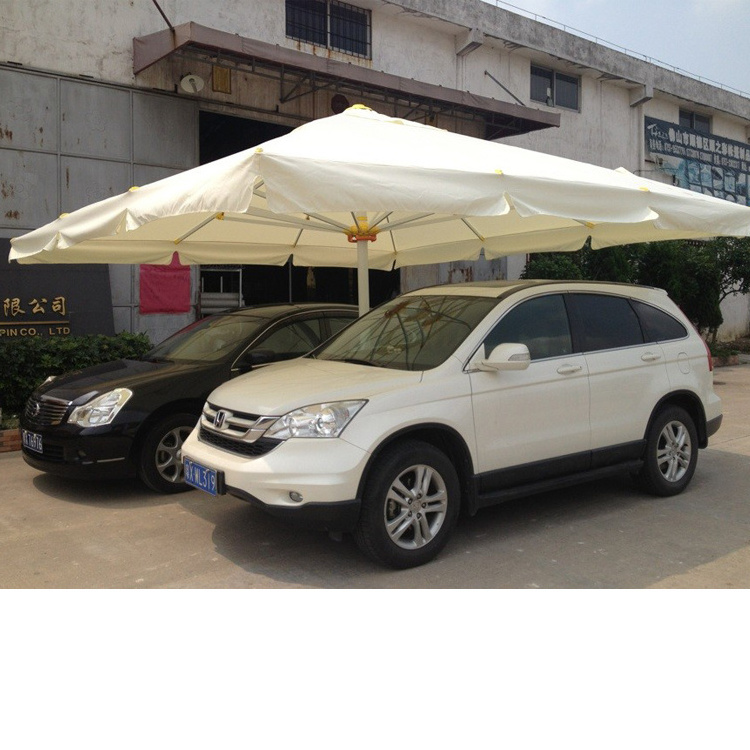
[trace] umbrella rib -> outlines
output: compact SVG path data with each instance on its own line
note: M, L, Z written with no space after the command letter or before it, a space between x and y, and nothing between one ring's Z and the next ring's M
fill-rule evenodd
M431 213L425 213L423 214L418 214L410 216L395 222L388 222L387 228L381 231L390 231L396 228L400 228L420 221L424 219L435 215ZM439 219L436 221L449 221L454 219L456 217L447 216L443 219Z
M479 233L469 222L466 218L462 218L462 221L467 227L480 241L484 242L486 238Z
M388 212L384 212L381 216L377 216L371 225L371 229L378 227L383 221L387 221L387 219L391 216L393 212L392 211Z
M256 219L266 219L271 226L283 225L305 229L313 229L323 231L336 232L343 228L348 230L348 227L341 227L336 225L311 223L309 220L301 219L285 214L276 214L272 212L259 209L250 208L245 210L244 214L238 215L226 215L223 220L249 223Z
M340 222L338 222L328 217L319 214L311 213L307 215L313 218L330 226L335 227L344 231L348 233L350 231L350 227Z
M215 220L220 220L224 219L224 212L218 212L205 219L187 232L174 240L175 245L179 244L212 221Z

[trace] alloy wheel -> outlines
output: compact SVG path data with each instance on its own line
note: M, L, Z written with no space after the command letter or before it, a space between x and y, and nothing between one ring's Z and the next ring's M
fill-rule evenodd
M167 432L160 441L156 449L155 462L158 473L167 481L173 483L180 483L184 481L181 449L184 442L192 430L189 426L179 426Z
M446 485L441 475L431 466L419 464L407 468L396 477L387 493L384 511L384 520L389 538L400 548L410 550L421 548L430 543L439 532L446 517L448 502Z
M657 444L657 464L662 475L667 482L678 482L684 477L689 468L692 450L690 435L685 425L678 421L670 421L663 428Z

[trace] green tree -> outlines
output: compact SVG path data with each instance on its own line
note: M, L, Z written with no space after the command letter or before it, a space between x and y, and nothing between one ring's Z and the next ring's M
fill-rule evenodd
M637 261L638 253L633 246L617 246L593 250L588 242L582 251L582 260L583 278L599 281L609 281L621 283L637 283L638 276L637 271Z
M556 253L545 253L531 254L521 275L522 279L571 280L578 280L584 278L580 264L580 251L573 253L562 252Z
M750 240L746 238L718 238L711 241L688 241L661 243L651 243L641 246L639 257L639 283L657 286L665 289L700 331L715 342L723 319L720 304L731 295L750 293Z
M592 250L588 240L581 250L571 253L564 252L531 254L521 277L527 279L575 280L579 279L630 283L637 283L637 266L634 256L633 246L621 246Z

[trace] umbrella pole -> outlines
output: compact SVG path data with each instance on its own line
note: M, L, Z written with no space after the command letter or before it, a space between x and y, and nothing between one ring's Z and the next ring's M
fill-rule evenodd
M363 315L370 310L369 285L368 248L368 239L357 239L357 273L358 287L359 309L359 316Z

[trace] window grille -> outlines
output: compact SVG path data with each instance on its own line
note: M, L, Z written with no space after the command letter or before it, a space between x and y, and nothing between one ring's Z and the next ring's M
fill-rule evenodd
M371 59L371 11L336 0L286 0L286 33L288 37L367 59Z
M707 134L711 133L710 124L710 119L708 116L687 110L679 109L679 122L680 126L690 128L699 132Z

